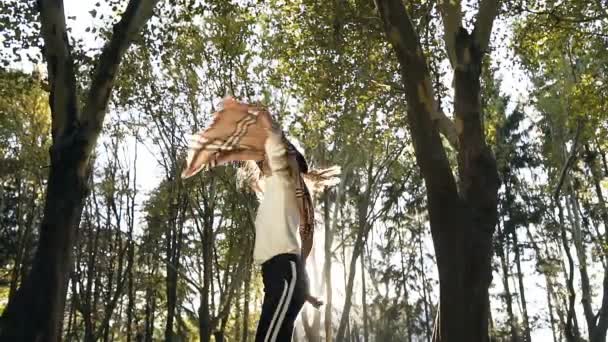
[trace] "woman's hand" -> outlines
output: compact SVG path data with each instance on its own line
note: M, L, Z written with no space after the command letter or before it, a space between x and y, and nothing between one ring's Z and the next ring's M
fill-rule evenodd
M308 302L312 305L317 309L324 304L321 300L308 294L305 299Z
M304 271L305 292L305 300L318 309L319 307L323 305L323 302L310 294L310 285L308 275L305 269Z

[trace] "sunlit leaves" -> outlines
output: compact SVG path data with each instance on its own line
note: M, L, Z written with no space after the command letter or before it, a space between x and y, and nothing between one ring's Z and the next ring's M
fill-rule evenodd
M39 74L29 75L18 72L0 72L0 158L19 158L22 162L21 167L26 167L29 171L34 171L42 164L46 165L47 155L47 150L50 145L49 135L50 131L50 111L48 105L47 93L43 88L43 84Z

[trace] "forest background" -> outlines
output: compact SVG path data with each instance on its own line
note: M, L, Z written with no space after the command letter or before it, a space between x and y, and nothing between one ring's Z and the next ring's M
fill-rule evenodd
M265 103L314 166L342 165L341 185L316 196L317 225L314 250L308 267L313 291L326 302L320 311L306 305L296 324L296 341L495 341L605 341L608 324L608 100L608 3L604 0L416 1L382 0L283 1L279 0L164 0L34 1L4 0L0 5L0 294L0 340L106 341L253 341L263 292L259 271L251 262L256 197L238 184L234 167L221 167L184 181L179 176L184 163L188 135L205 127L224 95Z

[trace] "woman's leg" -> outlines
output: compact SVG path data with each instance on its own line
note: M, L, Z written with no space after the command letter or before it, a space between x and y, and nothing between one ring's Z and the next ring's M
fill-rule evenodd
M261 315L258 324L255 342L264 342L277 341L276 339L272 340L272 335L277 329L278 319L282 310L286 305L288 298L290 283L283 279L278 279L271 287L265 286L265 293L263 302Z
M263 265L264 290L265 292L264 301L256 335L256 342L287 342L291 341L294 322L304 303L303 282L297 258L293 255L279 255L270 260L267 264Z
M294 329L294 324L303 306L305 300L297 298L293 298L292 302L287 311L285 319L282 325L279 330L276 341L279 342L287 342L291 341Z

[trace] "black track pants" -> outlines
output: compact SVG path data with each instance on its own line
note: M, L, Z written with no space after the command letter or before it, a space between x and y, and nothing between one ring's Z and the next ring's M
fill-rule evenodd
M255 342L290 342L292 337L294 327L294 323L305 301L305 276L303 266L298 255L293 254L280 254L263 263L262 266L262 271L265 294L260 319L258 325Z

